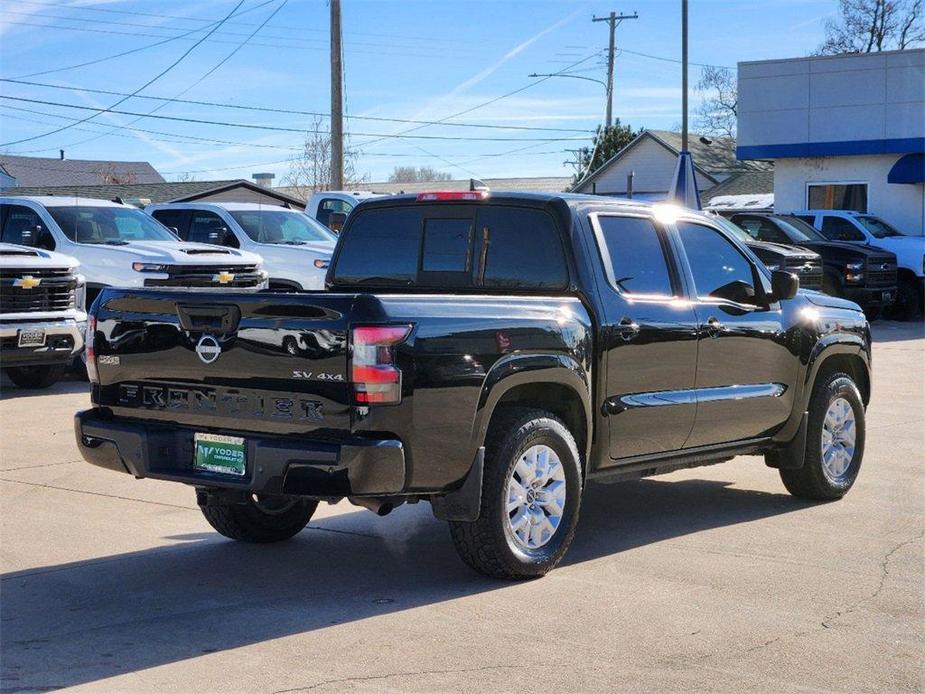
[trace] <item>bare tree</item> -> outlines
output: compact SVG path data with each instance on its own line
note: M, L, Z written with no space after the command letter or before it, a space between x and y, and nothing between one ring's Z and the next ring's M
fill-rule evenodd
M902 50L914 47L925 42L925 0L839 0L839 15L837 19L826 21L826 39L818 50L818 54L867 53L888 50Z
M95 172L101 183L107 185L113 185L132 184L137 182L137 174L133 171L117 172L114 163L108 163Z
M706 94L695 114L695 127L701 134L735 138L737 122L737 85L736 78L730 69L713 66L705 66L702 71L697 90Z
M187 171L182 173L178 174L174 177L174 181L182 183L189 182L194 182L197 180L195 176Z
M439 171L429 166L420 166L416 168L413 166L396 166L388 178L388 182L399 183L415 183L420 182L443 181L451 180L452 176L448 173Z
M330 133L324 126L322 119L316 118L307 132L301 153L291 160L289 173L285 180L286 184L297 189L297 194L307 199L313 192L331 189L331 156L332 150ZM346 187L353 187L368 181L368 175L359 176L356 172L357 151L349 147L345 147L344 156L344 183Z

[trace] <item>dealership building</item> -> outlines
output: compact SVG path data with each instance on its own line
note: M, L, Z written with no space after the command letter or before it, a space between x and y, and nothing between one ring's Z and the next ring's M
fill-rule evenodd
M738 127L737 158L741 160L774 161L774 210L780 212L808 208L848 209L877 214L906 234L925 235L925 49L738 63Z

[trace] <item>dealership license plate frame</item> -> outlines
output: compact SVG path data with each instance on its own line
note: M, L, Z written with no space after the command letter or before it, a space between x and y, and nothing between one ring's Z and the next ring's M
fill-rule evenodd
M194 436L193 466L196 471L227 475L235 477L242 477L246 474L247 464L247 446L246 441L243 437L197 432Z
M27 329L20 329L18 333L17 340L18 347L22 348L29 347L45 347L47 337L45 329L41 328L29 328Z

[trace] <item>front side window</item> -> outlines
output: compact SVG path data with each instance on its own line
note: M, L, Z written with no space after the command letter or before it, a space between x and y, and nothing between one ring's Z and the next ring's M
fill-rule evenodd
M152 216L165 226L173 230L184 240L187 236L187 227L190 211L186 209L162 209L153 211Z
M670 296L674 294L663 241L660 233L650 219L626 217L600 216L598 220L612 270L612 280L618 289L624 293L642 295Z
M821 232L828 240L843 241L865 241L866 237L852 222L844 218L830 215L825 215L823 218Z
M321 242L334 243L337 239L327 228L303 213L271 210L230 211L231 216L252 240L259 243L298 245Z
M37 246L39 242L39 235L37 227L41 226L41 219L35 211L28 207L20 205L3 205L3 226L0 240L7 243L31 246Z
M186 241L220 245L225 241L227 233L227 225L217 214L207 211L193 210Z
M48 206L47 210L68 239L77 243L121 245L134 241L177 241L176 237L165 227L152 217L135 208L76 205L74 206Z
M321 201L317 209L316 220L328 227L332 213L340 213L346 216L353 210L354 205L347 201L333 198L326 198Z
M903 234L881 219L877 217L869 215L855 217L859 223L870 233L877 238L885 238L890 237L903 236Z
M808 184L807 189L808 205L809 209L820 209L843 210L861 212L867 212L868 187L866 183L851 183L849 184Z
M738 249L717 231L702 225L683 221L678 223L679 235L692 272L697 296L702 299L723 299L745 304L756 304L755 277L753 266Z

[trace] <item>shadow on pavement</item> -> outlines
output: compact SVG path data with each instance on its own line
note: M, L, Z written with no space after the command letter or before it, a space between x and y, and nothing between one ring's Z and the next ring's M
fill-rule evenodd
M46 396L62 394L70 394L87 393L89 407L89 399L90 385L87 381L69 380L63 380L43 389L26 389L15 386L4 376L0 382L0 400L20 399L39 396Z
M181 543L138 552L8 573L2 576L2 690L11 692L72 686L238 647L508 587L513 584L484 578L468 570L456 557L444 524L432 518L428 504L402 507L384 521L362 511L321 519L289 543L261 546L234 543L209 533L192 533L164 538ZM697 480L665 481L648 479L611 486L590 485L585 497L579 530L565 566L711 528L736 524L800 510L807 505L784 495L729 488L725 482Z

